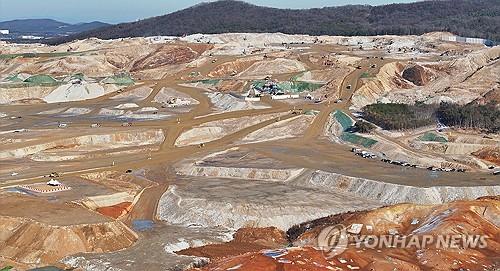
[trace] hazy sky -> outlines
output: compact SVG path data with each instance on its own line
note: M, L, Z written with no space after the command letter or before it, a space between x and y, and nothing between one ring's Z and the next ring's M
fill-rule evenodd
M197 0L0 0L0 21L29 18L49 18L71 23L95 21L96 20L111 23L126 22L153 16L161 15L185 8L201 2L208 2L207 0L203 1ZM245 2L253 3L258 5L285 8L306 8L332 6L351 4L368 4L375 5L386 4L396 2L413 2L416 0L249 0Z

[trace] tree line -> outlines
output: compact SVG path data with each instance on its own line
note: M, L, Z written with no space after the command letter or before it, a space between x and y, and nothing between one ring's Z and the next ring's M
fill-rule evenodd
M242 2L225 0L203 4L166 15L97 29L66 37L55 39L50 43L59 43L77 39L96 37L105 39L161 35L181 36L186 34L203 33L209 34L239 32L280 32L288 34L331 35L379 35L383 34L406 35L416 35L434 31L449 31L462 36L485 38L495 40L500 40L500 6L497 0L469 0L427 1L405 4L394 4L382 6L356 5L347 6L297 10L260 7Z
M435 124L439 122L446 126L467 129L479 129L487 132L494 133L500 132L500 111L493 102L484 105L473 103L465 105L461 105L450 103L442 103L438 105L430 105L419 103L413 105L389 103L387 104L375 104L369 105L363 108L364 118L369 121L387 130L401 130L414 129L425 126Z

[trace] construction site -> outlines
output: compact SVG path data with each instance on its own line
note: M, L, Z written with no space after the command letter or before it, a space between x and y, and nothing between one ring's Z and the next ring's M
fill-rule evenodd
M443 104L493 104L500 113L500 48L448 39L451 33L430 33L419 36L368 36L358 37L264 34L199 34L176 37L125 38L113 40L87 39L56 45L0 43L0 237L0 270L344 270L500 270L500 133L483 130L448 127L437 120L416 129L386 129L364 117L366 106L375 104L436 105ZM326 259L316 242L323 229L341 223L354 229L350 235L372 232L406 236L418 234L474 233L489 237L487 248L439 250L433 249L357 248L353 245L337 256ZM352 128L365 121L374 127L366 133ZM500 125L499 113L495 125Z

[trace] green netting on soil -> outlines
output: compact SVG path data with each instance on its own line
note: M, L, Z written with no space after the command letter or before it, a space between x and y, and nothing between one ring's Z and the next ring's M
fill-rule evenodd
M57 80L56 80L52 77L48 75L35 75L31 76L23 81L26 83L28 83L36 85L52 85L57 84Z
M216 79L207 79L203 80L195 81L198 82L205 84L214 86L215 85L220 84L218 83L222 80Z
M78 73L73 75L72 74L71 79L78 79L83 80L85 77L83 73Z
M262 80L256 80L252 82L252 85L256 88L261 88L265 85L266 81Z
M344 141L349 142L353 144L360 145L366 148L370 148L372 146L377 143L377 141L373 139L367 138L354 134L346 132L343 132L341 135L341 139Z
M14 82L23 82L23 81L18 75L20 74L13 74L15 75L11 75L6 78L5 81Z
M118 74L120 75L116 75L106 78L103 82L108 84L125 85L131 85L135 83L135 81L127 74Z
M289 81L285 82L278 83L279 88L289 92L298 93L306 91L313 91L323 86L322 85L322 84L311 83L299 81Z
M449 141L444 137L443 137L431 132L428 132L423 135L417 138L419 139L417 140L424 141L438 142L445 143Z
M336 119L340 124L342 127L344 131L353 126L354 125L354 121L346 114L343 112L339 110L336 110L333 114Z

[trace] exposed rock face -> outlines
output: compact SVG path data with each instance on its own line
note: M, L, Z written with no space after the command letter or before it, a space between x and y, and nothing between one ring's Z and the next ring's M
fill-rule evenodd
M382 67L376 77L368 80L354 94L352 98L353 107L359 109L366 105L378 102L389 103L389 102L411 104L418 102L422 102L430 104L438 104L443 101L464 104L476 101L484 103L495 97L496 90L499 89L498 78L500 71L500 46L479 50L453 60L429 64L428 62L416 63L405 69L403 62L388 63Z
M305 185L325 189L330 189L333 191L342 191L354 194L364 198L380 201L386 204L394 204L408 202L419 204L435 204L448 202L456 200L472 199L485 196L494 196L500 194L500 186L452 187L439 186L429 187L415 187L382 182L360 178L351 177L333 173L318 171L317 170Z
M372 270L377 271L396 270L409 270L413 271L430 270L498 270L498 254L500 250L498 234L500 223L500 202L498 197L493 197L471 201L461 201L440 205L419 205L405 204L386 207L369 211L335 215L304 223L288 230L288 236L295 246L271 250L267 249L216 260L201 269L205 271L212 270L268 270L272 271L285 270ZM360 234L378 237L391 236L389 232L396 232L398 237L407 238L404 244L409 244L408 238L431 239L426 245L394 245L385 245L380 242L374 247L368 243L356 242L355 233L347 233L350 237L344 250L332 255L318 248L318 238L322 230L329 226L334 226L340 223L349 230L353 224L361 225ZM466 245L463 241L456 248L439 245L439 238L445 239L451 236L460 236L460 238L483 238L484 245Z
M29 219L0 216L0 254L4 257L9 258L17 262L35 265L53 263L66 256L81 252L109 252L123 249L132 245L137 240L138 236L121 222L117 221L92 224L84 224L61 226L54 226L47 224L33 221Z
M166 45L161 47L154 52L142 59L134 63L131 72L147 69L152 69L161 67L167 65L187 63L193 60L198 56L197 52L188 47L174 46L170 45Z
M200 166L187 166L178 169L182 174L191 176L208 177L233 178L242 179L274 181L287 181L294 178L301 173L304 169L272 169L250 168L240 168L222 167Z
M234 256L264 249L276 248L284 246L288 243L285 232L274 227L269 227L265 228L241 228L233 235L233 239L229 242L221 244L215 244L199 247L189 248L176 253L180 255L193 256L208 258L212 260L230 256Z
M361 108L366 105L375 103L380 97L386 94L391 90L398 89L403 82L398 81L403 81L400 76L401 72L404 68L403 64L398 62L393 62L387 64L382 67L376 77L368 80L356 91L354 93L352 97L352 104L357 108Z
M429 81L428 74L427 76L425 68L419 65L413 65L408 67L403 71L402 76L405 79L409 81L418 86L422 86L426 85Z
M488 148L485 148L477 151L473 153L474 156L479 157L479 158L484 160L489 161L497 165L500 165L500 147L492 147Z
M164 135L162 130L149 130L145 131L139 131L121 132L112 134L92 135L85 135L77 137L55 140L51 142L14 149L9 149L9 145L0 155L0 159L6 159L19 158L49 150L67 151L71 150L76 151L89 151L85 148L96 150L97 149L110 149L124 147L132 145L149 145L161 143L164 139Z

